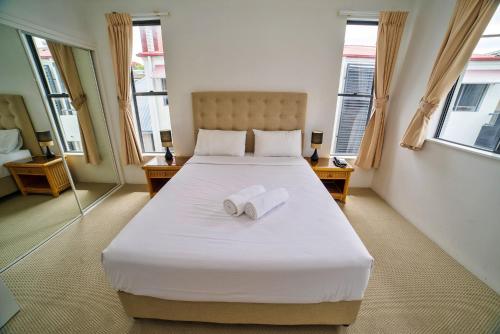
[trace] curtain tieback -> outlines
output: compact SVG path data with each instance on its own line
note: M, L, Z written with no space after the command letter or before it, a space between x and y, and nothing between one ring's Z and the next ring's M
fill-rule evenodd
M375 98L374 101L374 107L378 109L383 108L387 102L389 98L389 96L388 95L381 98Z
M75 109L79 110L81 106L85 103L87 99L85 94L83 94L74 99L72 99L72 103L75 108Z
M432 114L434 110L437 106L437 103L433 103L426 101L423 98L422 100L421 98L419 107L424 116L429 119Z
M119 106L120 110L124 110L128 108L129 108L130 104L130 100L126 99L118 99Z

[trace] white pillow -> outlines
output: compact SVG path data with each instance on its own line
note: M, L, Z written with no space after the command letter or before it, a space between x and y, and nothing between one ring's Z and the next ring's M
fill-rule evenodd
M254 129L253 131L255 136L255 145L254 156L276 156L297 157L301 157L302 139L301 130L285 131L263 131Z
M244 156L245 152L246 131L235 131L213 130L199 129L194 155L226 156Z
M23 146L23 141L19 129L10 129L6 130L0 130L0 153L4 154L19 150Z

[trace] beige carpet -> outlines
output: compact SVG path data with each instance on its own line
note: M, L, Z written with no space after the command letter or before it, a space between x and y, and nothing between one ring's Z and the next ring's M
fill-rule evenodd
M45 195L31 194L27 196L23 196L19 193L10 195L0 199L0 268L4 267L18 257L22 255L38 244L46 239L65 224L80 215L80 211L72 190L67 190L56 198L49 195Z
M94 203L95 201L115 187L118 184L112 183L96 183L84 182L80 182L75 184L75 189L81 204L84 209Z
M78 206L72 191L68 189L57 198L49 195L30 194L26 196L16 193L0 199L0 268L4 267L49 237L55 232L80 214ZM115 184L105 183L76 183L77 194L84 208L88 206L115 186Z
M269 326L225 325L144 320L131 320L123 313L116 294L107 284L100 263L100 253L127 222L148 200L148 195L136 186L126 186L87 215L82 222L71 225L65 232L1 275L5 282L15 295L23 310L2 329L1 333L198 333L206 334L243 333L293 333L297 334L316 333L498 333L500 329L500 297L457 263L400 216L370 190L354 189L343 209L371 253L375 258L375 265L361 310L355 323L348 328L333 326L295 326L289 327Z

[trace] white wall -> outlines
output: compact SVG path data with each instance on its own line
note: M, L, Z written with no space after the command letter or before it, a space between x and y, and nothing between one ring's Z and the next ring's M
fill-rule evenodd
M146 1L115 1L95 2L87 7L87 20L96 40L98 56L104 70L103 85L107 96L116 96L115 86L104 14L113 11L136 13L150 12L154 10L168 11L172 14L164 19L163 35L167 53L166 63L172 126L175 150L178 155L192 154L194 146L190 92L202 90L248 90L303 91L308 93L308 113L306 123L306 144L312 129L324 130L324 144L320 152L321 156L328 156L330 149L340 72L346 18L337 16L338 9L374 10L389 9L411 10L412 1L381 0L376 2L319 0L315 1L283 0L263 1L222 0L206 1L172 1L156 0ZM136 166L125 166L126 182L141 183L145 182L143 171ZM372 174L357 169L352 180L353 186L370 186ZM108 111L113 119L113 135L119 140L118 115L117 105L113 100ZM313 154L309 145L305 145L305 155Z
M92 43L93 38L88 33L88 27L85 18L82 14L87 1L71 0L46 0L42 1L34 0L0 0L0 23L22 25L24 29L30 31L34 29L42 28L43 31L41 35L51 35L55 40L68 44L89 47Z
M405 74L396 83L388 113L385 143L380 169L375 173L372 187L379 194L395 209L468 269L500 293L500 218L498 210L500 201L500 161L462 151L432 142L426 142L422 151L414 152L400 147L399 142L418 105L453 9L455 1L451 0L434 1L426 0L420 2L420 8L410 46L403 66ZM440 115L438 111L434 117L434 124ZM433 134L433 129L428 133Z

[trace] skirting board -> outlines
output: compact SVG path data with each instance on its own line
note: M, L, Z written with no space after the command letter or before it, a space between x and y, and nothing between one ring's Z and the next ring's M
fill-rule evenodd
M191 321L236 324L259 324L282 325L347 325L353 323L361 306L361 301L350 301L328 302L309 304L278 304L256 303L222 302L196 302L167 300L151 297L135 295L119 291L118 294L122 304L128 316L136 318L146 318L179 321Z

